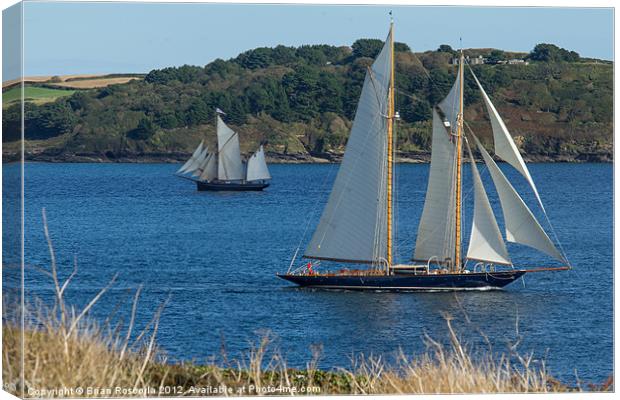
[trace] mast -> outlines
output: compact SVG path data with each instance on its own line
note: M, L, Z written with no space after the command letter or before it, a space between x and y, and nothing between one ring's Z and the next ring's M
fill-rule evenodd
M461 220L462 175L462 144L463 122L463 68L464 59L462 47L461 49L459 71L460 86L459 91L459 113L457 117L457 124L456 149L457 153L456 178L456 225L455 230L456 234L455 247L455 262L453 267L456 272L461 271L461 244L462 240L461 235Z
M392 216L393 212L392 208L393 176L393 135L394 113L394 50L393 19L391 16L390 27L390 50L391 54L390 77L390 82L388 95L387 136L387 265L386 274L390 274L390 268L393 264L392 249L393 245L392 228Z

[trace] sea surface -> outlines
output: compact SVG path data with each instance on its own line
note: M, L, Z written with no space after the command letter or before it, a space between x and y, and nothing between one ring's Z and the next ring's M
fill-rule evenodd
M95 306L92 316L98 319L127 320L136 288L143 287L138 307L137 329L147 325L158 308L165 303L158 333L158 344L171 361L221 362L225 359L240 359L267 332L291 366L304 367L318 350L320 368L348 367L359 354L378 356L391 363L399 350L412 357L425 351L425 335L446 344L448 340L445 318L449 315L462 340L478 350L508 351L510 344L519 341L518 352L533 354L534 363L544 363L552 374L566 382L603 382L613 371L613 351L612 164L529 164L554 230L574 268L569 271L531 274L500 291L441 293L413 293L322 291L297 289L274 275L287 270L298 247L300 256L317 223L339 165L271 165L272 185L262 193L219 193L197 192L194 183L173 176L178 164L59 164L29 163L25 165L25 275L28 300L39 298L50 301L50 280L31 266L48 269L50 258L43 233L41 210L45 208L61 275L67 277L76 258L79 271L69 288L68 299L78 306L85 304L118 273L117 281ZM401 164L396 167L397 190L396 259L405 263L412 254L427 183L428 165ZM516 266L558 266L554 261L530 248L509 244L509 251ZM544 226L548 227L525 180L506 165L501 166ZM465 239L469 237L472 198L469 169L464 169ZM501 227L501 210L487 171L479 167ZM19 165L4 165L4 182L12 181ZM10 196L5 187L4 212L9 213ZM16 281L5 279L5 290ZM305 263L298 258L293 265Z

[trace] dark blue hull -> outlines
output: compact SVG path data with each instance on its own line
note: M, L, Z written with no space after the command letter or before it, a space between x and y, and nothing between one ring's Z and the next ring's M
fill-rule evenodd
M527 271L519 270L482 273L448 274L425 274L415 275L411 274L381 275L302 275L278 274L277 276L303 287L328 289L363 290L417 291L442 290L440 291L499 289L509 284L524 275Z
M210 182L196 181L198 191L261 191L270 185L267 183L242 183Z

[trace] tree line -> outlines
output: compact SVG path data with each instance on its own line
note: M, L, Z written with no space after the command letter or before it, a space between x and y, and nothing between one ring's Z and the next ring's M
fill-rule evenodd
M216 106L225 111L227 122L241 127L251 118L270 118L285 124L297 123L318 126L325 116L339 116L345 121L350 121L354 115L367 68L383 46L383 41L376 39L358 39L351 47L320 45L262 47L244 52L229 60L218 59L204 66L185 66L157 69L149 72L144 79L98 89L77 92L70 96L44 105L26 104L25 123L27 139L44 139L64 134L73 135L73 141L86 141L96 148L103 149L121 139L142 143L143 148L156 149L162 140L159 136L179 135L214 123ZM527 56L531 65L474 65L473 69L498 106L517 106L526 111L552 113L555 120L572 126L571 135L588 125L604 131L611 122L612 88L611 69L603 65L593 66L581 62L577 53L544 43L537 45ZM426 150L431 146L429 124L432 107L447 94L456 76L456 67L448 63L455 52L449 45L442 45L437 50L414 54L405 43L396 43L396 107L402 118L399 138L403 148ZM20 107L12 106L5 110L3 117L4 142L19 139ZM306 146L313 151L343 145L347 137L340 134L333 140L325 140L325 135L306 135ZM472 109L480 108L481 100L475 85L469 78L465 87L466 101ZM507 56L501 50L492 50L488 55L497 61Z

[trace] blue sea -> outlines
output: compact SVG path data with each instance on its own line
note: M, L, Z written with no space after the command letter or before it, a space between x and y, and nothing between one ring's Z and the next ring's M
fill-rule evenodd
M146 326L159 306L165 303L157 337L159 345L171 361L220 362L225 351L227 359L240 359L267 331L291 366L304 367L316 349L320 350L320 368L351 367L351 360L360 354L379 356L390 362L399 350L412 357L425 351L425 335L442 342L448 342L445 315L451 315L459 337L475 349L504 352L518 339L521 354L533 353L535 362L544 363L552 374L566 382L603 382L613 371L613 210L613 169L611 164L529 164L530 169L556 233L574 269L567 271L531 274L499 291L446 293L330 292L294 288L274 275L286 271L298 246L301 254L318 221L339 165L270 165L273 183L265 192L229 193L196 192L195 184L172 176L179 165L165 164L25 164L25 227L26 293L29 298L50 299L50 280L30 265L47 268L50 258L43 234L41 210L46 209L53 244L63 276L70 274L74 256L80 269L69 290L69 300L80 307L118 273L118 280L93 309L93 317L102 320L114 313L114 319L127 318L135 288L143 287L138 307L138 327ZM401 164L396 167L397 194L396 259L405 263L412 254L427 183L428 164ZM527 247L509 244L509 251L516 266L557 266L553 260ZM542 215L525 180L507 165L501 166L538 217ZM7 188L19 165L3 166L5 223L10 220L11 194ZM465 233L470 223L472 195L468 168L464 179ZM501 227L501 209L487 171L480 169ZM4 289L16 283L6 270Z

